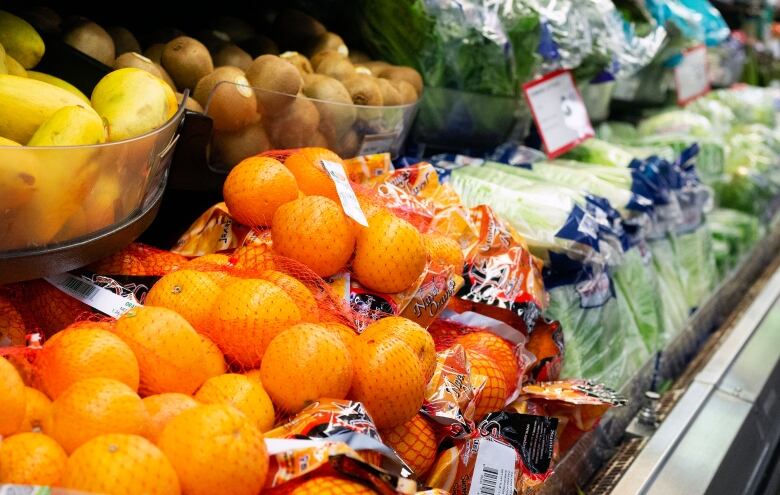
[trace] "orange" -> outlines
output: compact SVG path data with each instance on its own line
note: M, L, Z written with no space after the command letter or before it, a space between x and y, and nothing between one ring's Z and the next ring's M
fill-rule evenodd
M275 269L274 255L269 246L262 244L260 245L246 245L239 248L234 251L230 258L236 270L244 272L246 276L256 276L265 271Z
M335 322L324 322L319 325L337 334L347 346L350 351L355 341L358 337L357 332L353 329L343 324Z
M187 269L183 269L166 274L156 282L146 296L145 305L164 307L175 311L185 318L198 332L206 334L211 307L222 288L214 278L212 274L217 272L204 272Z
M517 385L519 369L518 359L510 343L497 335L487 331L479 331L460 336L455 342L461 344L465 350L475 351L489 358L496 364L501 371L506 381L508 394L515 390Z
M140 243L132 243L120 251L91 265L90 269L96 273L114 275L162 276L180 268L188 261L186 257L172 252L159 249Z
M85 378L96 377L112 378L124 383L136 392L139 385L139 367L138 362L132 350L123 340L109 330L110 326L103 323L85 322L67 328L57 333L45 342L36 363L43 389L52 399L56 399L64 390L77 381Z
M212 321L210 325L210 336L226 356L244 369L254 368L258 366L269 343L278 333L301 320L301 313L292 298L280 288L268 281L256 279L243 279L226 286L218 297L212 309Z
M231 170L226 179L223 186L223 194L225 202L232 217L240 223L249 226L269 226L275 212L279 206L298 197L298 187L294 174L280 162L272 158L266 157L250 157L242 161Z
M337 163L343 167L343 161L336 153L324 148L311 147L298 149L285 159L284 164L294 175L300 190L308 196L322 196L338 202L339 200L335 184L321 164L321 160L326 160Z
M268 431L273 427L275 416L273 405L269 396L260 381L241 374L226 374L210 378L205 382L194 396L198 401L208 404L215 403L231 405L243 413L254 422L256 427L262 432Z
M346 478L324 475L326 476L318 476L301 483L289 492L290 495L373 495L379 493L356 481Z
M0 357L0 412L0 437L10 435L18 431L22 425L25 415L26 405L25 386L19 374L12 364L4 358Z
M392 448L412 470L419 480L431 467L436 457L438 443L434 429L425 417L418 413L410 420L403 424L391 429L381 431L380 435L384 443Z
M312 402L322 398L342 399L346 397L352 383L353 367L349 349L342 339L331 330L315 324L305 323L288 328L273 339L267 349L261 364L261 379L273 401L283 412L296 413Z
M3 439L0 443L0 483L51 486L59 483L66 465L67 455L60 445L51 438L41 433L28 432L15 435Z
M21 432L40 432L48 434L51 430L51 424L52 404L48 397L38 390L30 387L25 387L25 398L26 402L25 415L21 428L18 430Z
M368 227L361 230L357 237L355 256L352 263L353 272L361 284L370 289L382 293L397 293L409 287L419 278L426 266L427 256L422 236L414 226L388 212L380 212L370 218Z
M98 436L109 433L144 434L149 420L149 416L139 396L126 385L113 379L97 377L84 379L73 384L52 403L52 420L51 435L69 454L87 441Z
M91 313L91 308L72 297L66 294L44 280L34 280L23 283L23 294L29 314L43 331L48 335L63 329L77 320L79 316Z
M0 347L21 346L25 345L26 326L21 315L11 301L7 298L0 296Z
M506 383L503 373L497 364L490 358L478 352L466 350L467 359L470 366L471 378L471 382L475 389L481 389L476 398L474 421L478 423L486 414L503 409L508 395Z
M85 492L115 495L133 495L137 494L162 495L177 495L181 492L179 481L171 463L155 445L140 436L124 434L107 434L92 439L77 449L70 457L67 462L61 485L66 488Z
M428 331L416 323L403 317L391 316L375 321L367 326L360 338L381 340L390 337L398 338L410 347L418 357L425 382L429 381L436 367L436 354L434 340Z
M316 323L319 319L319 311L316 300L309 289L299 280L291 276L281 272L273 270L269 270L261 273L259 277L276 285L288 294L294 301L300 310L303 321Z
M190 396L179 393L165 393L148 396L142 400L145 406L149 415L149 425L147 431L146 437L153 442L157 442L160 434L169 421L174 417L184 411L198 406L199 402Z
M428 233L423 236L426 251L430 259L444 266L451 266L455 274L461 274L465 263L464 255L458 242L452 238L437 234Z
M176 392L191 394L206 380L225 371L224 359L217 346L206 337L197 333L193 327L181 316L173 310L151 306L132 308L117 321L115 333L128 344L137 357L140 370L140 392L144 395L168 392Z
M278 254L295 260L306 265L319 276L326 277L333 275L346 265L354 250L355 242L353 230L340 205L330 199L320 196L308 196L284 204L276 211L271 229L274 250Z
M200 256L192 259L185 264L182 268L193 269L200 269L204 268L209 269L213 269L219 267L224 267L231 266L230 257L229 255L217 253L213 253Z
M263 489L268 469L268 455L262 434L246 416L232 406L221 404L211 404L199 406L183 412L171 420L161 434L158 445L171 462L180 480L183 492L189 495L210 495L221 493L236 495L255 495Z
M416 353L400 339L392 337L377 339L358 337L353 347L354 373L350 397L363 403L374 420L377 427L381 429L390 428L403 424L414 416L422 405L425 392L425 383L419 359Z

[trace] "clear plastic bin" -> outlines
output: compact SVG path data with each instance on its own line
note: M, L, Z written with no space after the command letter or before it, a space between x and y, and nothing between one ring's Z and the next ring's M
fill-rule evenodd
M64 147L0 147L0 258L22 256L27 252L41 253L47 248L88 241L90 237L98 236L150 207L151 202L159 200L160 192L164 188L171 156L176 142L176 133L184 111L182 106L173 118L158 129L133 139L96 145Z
M532 119L531 113L521 96L515 98L486 95L451 89L425 87L420 104L420 112L413 128L411 140L419 145L438 150L491 150L502 143L512 140L521 140L528 134Z
M418 103L395 106L365 106L312 99L302 95L292 96L222 81L213 90L205 108L205 113L213 118L218 117L213 105L213 95L224 85L231 85L256 93L258 112L249 118L244 115L220 129L219 121L215 120L209 151L209 163L211 168L218 171L228 171L242 159L270 149L286 149L310 146L319 146L328 148L345 158L366 154L388 152L395 157L400 153L416 113ZM246 122L234 129L236 120Z

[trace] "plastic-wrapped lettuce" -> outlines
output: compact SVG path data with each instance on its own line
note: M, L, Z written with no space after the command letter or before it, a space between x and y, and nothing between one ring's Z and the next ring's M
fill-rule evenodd
M648 353L653 354L659 350L666 337L665 323L661 313L663 305L658 276L653 266L652 256L647 246L643 242L624 253L622 263L615 268L613 275L618 301L623 302L628 308L635 321Z
M735 267L741 258L760 238L762 234L762 227L757 217L735 210L720 208L716 208L707 215L707 224L712 236L713 251L721 278L725 276L731 269Z
M673 134L679 134L688 135L696 137L706 137L711 136L715 130L712 124L705 116L686 110L668 110L648 118L641 121L637 129L640 136L646 137Z
M526 240L532 253L544 260L549 261L552 253L565 253L572 258L606 264L618 263L624 240L621 233L613 231L607 215L580 193L564 186L541 181L492 167L466 166L452 171L449 182L467 206L487 204L508 221ZM598 211L598 216L594 216L594 211Z
M762 124L770 127L774 127L776 123L776 119L774 107L774 97L764 88L748 86L737 88L716 90L709 93L704 99L718 102L729 107L736 116L736 123L751 124Z
M692 309L698 307L701 303L711 292L716 283L716 264L712 244L712 235L705 222L693 231L670 236L671 245L680 270L680 276L683 281L683 286L688 307Z
M663 321L664 337L667 342L679 334L687 322L689 314L689 308L686 300L685 283L681 275L684 271L680 266L674 252L672 241L667 237L649 241L649 245L653 258L653 266L658 276L659 292L661 296L661 314Z
M546 271L545 282L550 301L546 315L559 321L564 332L565 350L564 368L560 377L565 378L583 377L618 388L627 382L646 361L650 355L628 306L620 293L615 291L614 283L606 272L592 270L583 266L579 269L561 268L560 265L577 266L573 262L559 258L552 261L552 268Z

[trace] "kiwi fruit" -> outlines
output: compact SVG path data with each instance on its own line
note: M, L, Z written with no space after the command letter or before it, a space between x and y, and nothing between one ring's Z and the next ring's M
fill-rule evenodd
M158 70L160 74L161 79L162 79L175 91L176 91L176 87L174 82L170 76L164 68L158 63L154 63L155 66Z
M224 169L228 170L244 159L270 149L271 145L267 134L261 122L259 119L237 131L215 131L212 138L210 152L210 162L224 165Z
M327 33L327 31L323 24L312 17L300 11L292 9L285 9L278 13L275 19L272 27L274 39L278 40L284 47L292 49L301 50L305 49L321 36Z
M188 97L185 103L185 108L192 111L200 113L204 113L203 107L192 97ZM180 105L184 97L182 93L177 92L176 96L178 104Z
M309 55L311 56L323 51L328 51L330 50L335 51L344 56L348 56L349 50L341 37L335 33L327 32L316 39L313 43L309 50Z
M403 66L390 66L380 71L377 77L393 80L404 80L411 84L415 89L418 95L422 94L423 88L423 81L421 75L414 68Z
M224 43L215 50L213 58L214 65L217 67L224 66L232 66L240 68L242 70L246 70L253 61L252 57L244 50L234 43L228 42L229 43Z
M310 139L306 146L328 148L328 141L324 135L320 131L315 131L310 137Z
M135 36L126 28L119 26L113 26L106 29L114 42L116 55L117 57L128 52L132 52L141 53L141 47Z
M240 46L250 54L250 56L255 57L266 54L279 55L279 49L276 43L268 37L262 35L258 35L244 42L240 43Z
M165 44L161 43L157 43L150 45L142 54L157 64L161 63L162 54L165 48Z
M132 68L137 68L150 73L161 79L165 80L158 66L150 59L136 52L127 52L117 57L113 65L113 69Z
M310 74L314 72L311 64L308 58L304 56L297 52L291 51L283 53L279 56L286 60L295 66L301 74L303 76Z
M342 81L343 85L347 89L354 104L368 106L383 106L382 92L375 78L371 76L361 74L357 74Z
M360 66L368 68L374 76L378 76L385 69L391 67L389 63L382 61L366 61L359 64Z
M219 67L209 74L203 77L196 85L193 96L206 110L206 114L212 118L214 129L222 131L235 131L249 124L257 116L257 101L254 93L242 70L236 67L228 66Z
M388 79L376 78L375 80L381 92L383 104L385 106L397 106L403 104L403 101L400 93L397 89Z
M340 157L349 158L356 156L360 148L361 142L360 138L355 130L353 128L342 137L333 142L331 142L329 148L336 152Z
M59 32L62 23L62 19L56 11L44 6L34 6L22 12L21 17L28 21L39 33L50 34L55 34Z
M315 73L309 74L302 74L304 84L304 88L315 83L320 80L326 79L330 79L329 77L324 75Z
M353 64L358 65L371 61L370 57L364 52L356 50L354 51L350 50L348 56L350 60Z
M206 47L196 39L185 36L180 36L167 43L161 57L161 63L180 90L185 88L193 89L201 78L212 72L214 68L212 59Z
M108 66L113 66L115 58L115 48L113 40L107 31L97 24L91 21L87 21L76 25L64 33L63 41L77 50Z
M317 131L320 120L318 111L314 103L304 96L299 96L281 113L270 119L265 119L266 129L273 145L278 148L286 149L306 146L310 143L312 134Z
M341 80L349 78L356 74L354 67L347 57L331 50L326 52L319 52L327 54L317 58L317 64L313 65L317 73L329 76Z
M231 41L238 43L245 41L256 35L254 28L248 23L242 19L230 16L224 16L217 19L212 25L213 28L224 33L229 37Z
M314 102L319 112L322 122L330 122L333 128L332 132L335 137L340 137L353 126L357 116L357 112L352 102L350 94L341 82L333 78L323 77L315 80L305 85L303 91L306 96L314 100L319 100ZM329 131L324 134L331 134ZM327 129L327 125L322 126Z
M197 32L196 37L212 54L223 44L231 42L230 37L225 33L221 31L211 29L207 29Z
M280 112L295 100L294 96L299 93L303 85L302 77L296 67L289 62L275 55L261 55L253 61L245 73L252 87L263 91L256 91L259 109L263 115L274 115Z
M396 89L398 91L401 98L401 104L411 104L417 101L419 97L415 89L411 84L404 80L389 80L390 84L392 84Z

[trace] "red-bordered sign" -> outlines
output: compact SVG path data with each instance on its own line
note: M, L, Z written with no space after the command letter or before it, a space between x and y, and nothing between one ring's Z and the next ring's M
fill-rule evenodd
M569 70L556 70L536 80L523 84L523 92L532 114L548 157L554 158L563 154L595 135L582 97Z
M684 106L709 92L711 88L710 83L706 46L702 44L692 48L682 51L682 60L674 70L675 84L677 92L677 101L680 106Z

